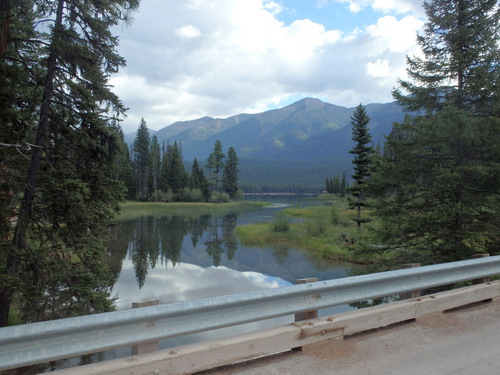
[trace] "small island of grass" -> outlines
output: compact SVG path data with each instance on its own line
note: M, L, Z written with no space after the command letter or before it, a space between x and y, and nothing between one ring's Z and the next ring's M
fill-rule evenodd
M330 195L324 195L319 198L324 203L306 207L292 207L279 212L271 222L244 225L236 227L236 234L243 245L250 246L288 245L305 249L315 252L320 256L325 258L356 263L375 263L379 261L372 256L368 257L361 252L355 250L359 243L367 240L367 229L358 230L356 222L352 220L356 217L356 211L349 208L346 198Z

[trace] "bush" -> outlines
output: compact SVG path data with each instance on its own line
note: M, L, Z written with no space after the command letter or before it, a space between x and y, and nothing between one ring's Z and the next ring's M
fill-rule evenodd
M233 200L243 200L244 198L244 191L242 189L238 189L235 194L233 198L235 199Z
M230 197L227 193L223 193L215 191L211 194L209 201L209 202L214 203L226 203L230 202Z
M186 186L183 190L181 200L185 202L199 202L203 201L203 194L200 189L196 188L191 189L187 187Z
M335 206L332 205L330 209L330 223L334 225L339 224L341 218L340 214L338 210Z
M306 222L306 227L309 234L313 236L318 236L324 234L327 230L330 224L331 220L328 214L329 209L325 207L321 207L314 210L311 220Z
M289 230L290 226L289 217L283 212L278 212L273 219L273 221L271 225L271 230L274 232L286 232Z
M204 201L204 197L202 192L200 189L196 188L190 190L190 197L192 202L200 202Z
M156 197L158 200L158 202L171 202L174 200L174 196L171 190L170 189L166 192L162 191L163 190L158 190L156 193ZM150 201L155 201L155 195L153 192L152 198L151 196Z

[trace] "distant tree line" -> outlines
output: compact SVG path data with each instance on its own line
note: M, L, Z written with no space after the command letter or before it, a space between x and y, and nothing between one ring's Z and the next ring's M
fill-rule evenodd
M345 197L348 186L347 185L346 176L345 171L340 178L340 175L336 175L330 179L328 178L325 179L325 189L326 193L331 194L337 194Z
M129 166L121 177L128 190L127 198L143 201L168 202L178 201L197 202L205 201L220 202L243 198L243 192L238 186L238 157L233 147L229 147L227 155L223 152L221 141L216 140L213 151L206 160L206 165L203 167L196 158L192 161L190 173L186 169L182 153L182 144L176 141L172 144L164 142L161 146L156 136L150 136L146 121L142 119L130 151Z

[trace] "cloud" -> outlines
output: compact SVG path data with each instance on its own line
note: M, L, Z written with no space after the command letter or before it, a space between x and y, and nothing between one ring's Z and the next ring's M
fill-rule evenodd
M330 0L334 3L346 4L347 8L353 13L357 13L370 6L374 11L386 14L391 13L403 14L406 13L411 13L419 17L423 17L424 13L421 0ZM327 0L321 0L324 3L329 1Z
M192 25L185 25L175 30L175 34L180 37L183 38L194 38L200 36L201 34L200 30L196 27Z
M120 38L119 53L127 59L129 65L111 78L114 90L130 110L123 124L125 132L136 130L140 120L143 116L151 129L159 129L176 121L193 119L205 116L224 117L245 112L260 112L287 102L288 98L314 96L338 105L354 106L360 103L382 102L391 101L390 92L405 72L405 55L414 53L416 32L422 25L422 20L410 13L401 18L395 15L382 15L370 25L346 30L339 30L295 14L296 20L286 25L277 17L284 8L283 2L259 0L191 0L183 4L158 0L149 0L141 3L140 10L131 26L116 28ZM393 10L410 8L415 1L353 1L360 7L370 6Z

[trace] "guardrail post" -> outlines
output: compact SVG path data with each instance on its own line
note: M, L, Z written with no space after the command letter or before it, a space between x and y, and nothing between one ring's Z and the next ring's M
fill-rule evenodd
M400 300L415 298L416 298L421 296L421 292L419 289L418 291L414 291L405 293L402 293L398 296L400 296ZM419 263L408 263L400 266L400 269L404 269L420 267L422 265Z
M295 314L295 322L304 320L313 319L318 317L318 310L310 310L312 311L308 311ZM306 278L302 279L297 279L295 285L310 283L319 281L318 280L318 278Z
M475 285L488 282L492 280L491 279L490 277L484 277L486 278L481 278L472 280L472 283ZM485 253L481 254L474 254L472 257L472 259L483 258L489 257L491 255L488 253Z
M141 344L132 346L131 355L135 355L139 354L150 353L158 350L158 341L152 341L145 343ZM158 305L158 299L152 299L154 300L149 300L137 302L132 302L132 308L139 308ZM145 326L146 330L148 328L155 327L155 321L147 321Z
M312 311L307 311L295 314L295 322L303 321L304 320L313 319L318 317L318 310L310 310ZM319 281L318 280L318 278L305 278L301 279L297 279L295 283L296 285L310 283ZM296 347L292 348L292 350L297 351L302 351L303 347L299 346L300 347Z

